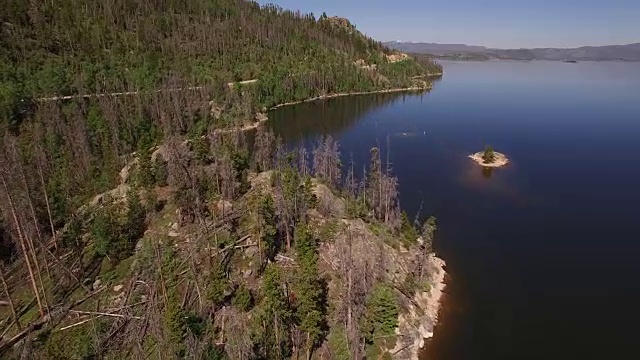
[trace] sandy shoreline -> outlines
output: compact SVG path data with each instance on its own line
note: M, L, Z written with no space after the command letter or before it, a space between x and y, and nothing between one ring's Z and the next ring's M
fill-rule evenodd
M484 167L490 167L495 168L504 166L508 164L509 162L508 158L502 153L494 152L495 161L491 163L485 163L482 157L484 152L479 152L474 154L469 155L469 158L478 164Z

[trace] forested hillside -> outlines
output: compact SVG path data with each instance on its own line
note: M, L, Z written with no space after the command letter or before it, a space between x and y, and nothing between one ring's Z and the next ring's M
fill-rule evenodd
M408 78L424 71L411 62L390 64L383 56L392 52L371 39L364 37L347 21L334 21L284 10L274 5L260 7L257 3L239 0L198 0L185 2L176 0L96 1L69 0L50 2L7 0L3 6L0 69L5 99L59 95L119 92L208 85L216 86L233 81L262 79L257 100L264 104L272 104L293 98L302 98L317 94L410 85ZM359 70L353 62L360 59L378 66L379 76Z
M2 36L0 40L0 111L2 131L30 140L27 147L38 145L38 149L25 149L24 163L35 164L34 154L47 159L48 166L61 168L44 169L46 179L57 184L72 201L77 192L91 194L113 183L116 170L122 166L122 156L159 141L168 134L203 134L208 128L240 125L253 122L256 113L275 104L327 94L412 86L416 82L410 78L431 70L410 59L392 62L386 55L393 52L356 31L350 23L333 19L317 19L269 5L261 7L255 3L241 0L151 1L84 1L70 0L50 2L13 0L5 2L1 16ZM112 93L117 95L55 100L55 96ZM228 87L230 82L259 79L251 85ZM64 174L69 168L78 169L76 174ZM92 180L92 184L86 185L82 175Z
M353 167L342 169L337 143L327 138L311 153L305 148L287 154L284 144L260 126L250 137L246 132L271 106L331 94L402 88L428 88L428 74L440 73L442 68L426 59L416 60L386 48L358 32L345 18L314 17L242 0L88 0L32 1L4 0L0 14L0 231L3 247L0 268L0 357L52 358L200 358L265 359L312 356L333 342L344 352L338 358L360 357L394 345L377 337L391 335L402 301L430 284L430 272L424 270L435 225L416 226L399 212L396 180L375 149L368 172L358 177ZM364 252L357 266L352 258L323 258L346 246L375 245L378 252ZM391 273L377 272L383 258L398 253L386 261L403 265Z

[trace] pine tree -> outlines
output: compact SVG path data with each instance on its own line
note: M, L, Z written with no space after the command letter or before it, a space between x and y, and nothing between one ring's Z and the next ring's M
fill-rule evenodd
M263 195L260 200L259 207L259 224L261 235L261 250L267 259L272 259L279 249L279 245L277 242L277 220L274 202L272 196L268 195Z
M304 224L299 224L296 228L295 236L297 257L300 268L297 274L295 287L297 299L297 303L296 314L299 321L300 327L307 335L307 357L309 360L311 352L319 342L323 334L326 325L325 312L323 301L325 295L322 282L320 281L318 273L318 244Z
M339 360L351 360L351 353L349 349L349 344L347 340L347 335L344 328L342 324L334 326L328 336L328 344L331 351L332 359Z
M167 185L168 175L167 164L159 153L153 163L153 171L154 181L155 185L163 187Z
M361 321L361 329L367 343L373 343L376 338L382 336L392 335L397 327L399 308L392 288L385 284L378 284L373 290L367 301L365 312Z
M492 147L491 146L487 146L484 151L482 155L482 158L485 163L490 164L488 163L493 163L495 160L495 154Z
M150 152L151 145L149 136L143 136L139 142L138 147L137 157L138 163L137 181L138 185L145 188L149 187L155 183L153 168L151 161L151 150Z
M209 278L207 292L207 296L209 300L213 302L214 306L218 307L224 302L225 296L229 288L229 284L227 276L224 265L217 260L212 266Z
M291 325L292 315L287 299L284 294L282 285L283 281L277 265L269 264L266 268L263 276L262 299L260 304L253 319L254 323L253 329L252 338L262 358L269 359L282 359L288 357L291 352L290 329Z

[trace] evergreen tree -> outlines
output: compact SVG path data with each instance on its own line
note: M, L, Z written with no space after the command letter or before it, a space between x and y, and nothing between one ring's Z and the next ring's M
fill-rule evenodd
M257 352L261 358L270 359L282 359L288 357L291 352L291 340L289 334L291 325L292 315L287 299L284 294L282 285L283 283L278 266L270 263L266 268L263 276L262 299L260 304L253 319L254 323L252 336Z
M331 331L328 336L328 344L331 351L332 359L339 360L351 360L351 353L349 349L349 344L347 340L347 335L345 330L342 325L336 325Z
M222 305L225 299L226 294L229 289L229 284L227 276L224 265L217 260L212 266L210 275L209 276L207 295L208 299L211 300L216 307Z
M301 328L307 335L307 342L306 347L308 356L317 345L323 335L326 324L324 304L323 305L325 295L322 282L320 281L318 271L318 247L317 243L305 225L301 223L296 228L295 235L297 258L300 267L297 274L295 287L297 302L296 314Z
M96 254L100 256L106 256L114 263L131 256L137 240L143 236L145 228L146 210L142 205L138 194L134 191L130 191L127 195L127 208L123 217L121 209L113 205L99 210L93 220L90 231L93 239L95 243L94 246Z
M146 211L140 200L138 193L134 190L131 190L127 195L127 210L125 223L123 224L123 228L126 234L125 235L130 243L133 244L138 239L144 235L146 215Z
M401 226L400 230L403 238L404 238L406 244L410 246L412 244L418 239L418 233L416 229L409 219L407 214L404 210L401 213Z
M382 336L392 335L397 327L399 308L392 288L385 284L378 284L373 290L366 303L366 307L365 312L361 321L361 330L365 338L368 343L373 343L376 338Z
M484 151L482 155L482 158L485 163L490 164L488 163L493 163L495 160L495 154L491 146L487 146Z
M151 161L151 145L149 136L145 134L141 139L138 145L137 158L138 162L137 173L137 184L142 187L147 188L155 183L153 168Z
M262 238L261 240L262 246L261 250L267 259L272 259L279 249L279 245L277 241L277 220L274 202L272 196L268 195L263 195L260 200L259 207L259 230L261 233Z
M235 292L232 300L232 304L240 310L245 312L250 310L253 305L253 300L254 302L253 296L250 290L244 285L240 285Z
M168 176L167 165L165 161L159 153L153 163L153 172L155 185L163 187L167 185Z
M424 243L425 253L430 254L433 250L433 242L435 231L437 230L436 219L435 217L431 216L425 222L422 227L422 233L421 235L423 239Z

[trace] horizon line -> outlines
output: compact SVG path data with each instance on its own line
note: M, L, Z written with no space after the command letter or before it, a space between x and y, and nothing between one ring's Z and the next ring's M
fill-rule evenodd
M487 49L508 50L512 50L514 49L518 50L525 49L575 49L587 47L621 46L640 45L640 40L635 42L627 43L610 43L598 45L589 45L567 46L543 46L521 47L494 47L483 45L472 44L456 42L450 42L452 43L444 42L416 41L402 40L381 40L382 43L387 43L392 42L403 43L426 44L449 45L459 45L471 47L482 47Z

